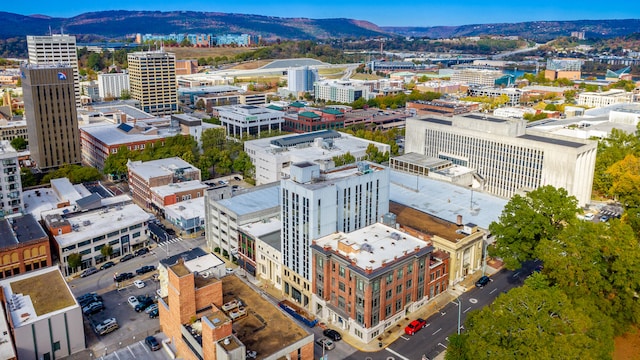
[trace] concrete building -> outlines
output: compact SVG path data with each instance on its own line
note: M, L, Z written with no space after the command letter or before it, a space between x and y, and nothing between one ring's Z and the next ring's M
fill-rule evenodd
M366 343L373 341L400 320L404 320L408 313L415 311L448 288L448 268L449 256L441 252L434 252L434 248L427 242L388 226L377 223L349 233L339 232L314 240L311 245L313 277L313 312L328 323Z
M28 141L28 131L27 124L26 120L12 120L0 119L0 140L6 140L10 142L17 137L20 137Z
M282 256L284 268L283 285L284 295L307 309L310 305L312 278L311 246L312 241L336 232L351 232L377 222L380 217L388 212L389 204L389 169L375 164L362 162L355 165L349 165L322 172L319 165L309 162L291 164L291 178L281 181Z
M494 110L493 115L497 117L512 118L519 119L523 119L525 114L535 114L536 110L532 108L520 107L502 107Z
M227 135L238 137L253 135L260 135L262 131L266 131L270 133L273 130L281 131L284 121L283 112L253 105L236 105L234 106L225 106L216 108L220 122L227 129Z
M133 199L134 201L147 209L152 209L152 199L151 188L178 182L197 180L201 180L200 170L181 159L177 157L163 159L144 162L140 161L129 161L127 165L128 171L128 180Z
M245 271L253 276L258 276L259 270L262 276L270 280L275 278L276 285L281 274L276 272L282 269L279 265L267 269L267 266L273 265L271 261L266 261L261 264L262 268L258 270L258 263L260 256L258 248L259 244L263 246L263 248L260 252L263 253L272 251L276 252L274 247L269 245L277 243L279 249L281 222L275 218L271 218L258 222L248 224L241 226L238 230L238 265ZM265 248L264 245L270 246Z
M586 106L592 108L597 108L612 105L633 102L633 93L620 89L612 89L604 92L585 92L578 94L577 105Z
M369 97L370 88L358 82L348 81L341 81L331 80L329 81L319 81L314 84L314 96L316 100L332 101L342 103L351 103L360 98L368 99Z
M43 170L57 168L65 164L81 164L81 151L73 76L74 68L70 66L32 65L23 65L21 69L23 76L22 84L24 93L25 111L29 137L29 148L36 167Z
M3 305L0 309L0 318L7 321L9 329L3 333L4 340L10 341L7 334L11 334L15 355L4 357L7 342L0 343L3 359L60 359L79 352L86 348L83 318L81 308L75 299L68 285L57 267L48 267L0 281L1 294Z
M209 189L205 194L205 230L207 245L211 250L219 248L221 254L236 254L238 247L238 229L244 225L269 219L278 216L280 212L280 198L279 183L274 182L237 192L232 197L228 196L220 197L217 189Z
M100 101L99 88L99 86L95 81L91 80L92 81L85 81L81 82L81 95L89 98L91 103L94 102Z
M50 65L71 67L72 69L67 75L71 80L74 87L74 97L75 107L81 107L80 93L80 80L78 68L78 64L76 42L75 36L67 35L56 34L47 36L27 36L27 43L29 59L29 64L34 65Z
M481 97L498 98L505 94L508 98L507 104L511 106L516 106L520 104L522 95L523 96L524 92L520 89L516 88L497 88L490 86L483 87L481 86L472 86L467 89L467 95L474 97Z
M60 262L60 267L66 277L82 270L110 260L101 253L101 248L106 245L110 245L113 251L111 258L115 258L132 252L147 245L148 240L147 231L147 224L151 216L137 205L131 203L129 196L121 194L119 203L113 203L114 199L104 205L102 200L94 194L78 201L77 210L64 213L53 212L43 215L43 219L48 231L53 238L53 247ZM82 262L80 268L74 269L68 266L68 256L75 253L82 255Z
M547 59L547 63L545 71L545 78L549 80L554 80L558 79L563 78L570 80L580 80L581 76L581 66L584 60L580 59Z
M20 166L18 160L18 152L13 149L8 140L0 140L0 220L8 215L21 213L24 209L22 196L22 188L20 172Z
M434 114L434 115L449 116L457 115L471 112L479 110L479 103L473 102L449 100L443 100L437 99L432 101L424 101L420 100L414 101L408 101L406 104L407 109L411 109L415 110L415 114L419 115Z
M495 82L504 75L502 71L485 69L464 68L462 69L455 69L451 75L451 81L470 85L479 86L484 86L493 87L496 85Z
M204 200L203 196L196 198L185 200L178 203L166 206L163 211L164 217L167 221L175 226L179 230L181 235L199 233L204 227L205 221Z
M590 202L597 144L596 142L564 138L526 130L526 120L513 120L476 114L446 118L431 116L414 117L407 120L406 153L412 152L451 161L455 164L475 169L477 173L477 180L485 191L502 197L509 198L519 191L531 190L547 185L566 189L569 194L576 197L580 206Z
M129 73L108 73L106 74L98 74L98 80L99 94L100 98L104 99L109 98L120 98L125 90L128 92L130 88L129 83Z
M158 301L160 324L162 331L173 340L172 344L177 348L177 357L188 360L204 359L209 360L232 360L248 358L246 354L257 353L260 359L270 360L289 359L313 359L313 336L235 276L219 277L215 275L215 265L225 263L211 254L190 260L184 260L184 254L178 256L161 261L159 270L163 296Z
M174 113L178 110L175 54L162 51L149 51L147 52L136 52L128 54L130 96L140 102L143 111L156 115L169 115Z
M319 80L318 70L307 66L295 68L289 68L287 72L287 89L292 92L297 93L305 92L309 92L313 91L314 87L314 83Z
M46 267L52 266L52 260L48 236L44 230L32 215L28 214L0 220L0 278L5 278Z
M245 151L249 156L255 168L256 184L267 184L288 177L290 173L290 167L292 163L308 161L319 164L323 170L334 167L333 157L342 156L348 153L355 157L357 162L366 156L366 148L372 143L381 153L390 152L390 145L379 143L359 138L351 135L330 130L324 130L305 134L290 135L245 141Z

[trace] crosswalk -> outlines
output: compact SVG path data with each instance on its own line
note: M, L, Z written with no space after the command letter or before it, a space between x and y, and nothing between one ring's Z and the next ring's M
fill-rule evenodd
M176 237L168 240L158 242L158 246L168 245L169 244L174 244L182 241L184 240L180 237Z

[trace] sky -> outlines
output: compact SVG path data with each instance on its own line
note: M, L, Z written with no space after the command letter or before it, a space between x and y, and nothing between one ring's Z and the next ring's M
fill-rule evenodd
M373 0L367 1L352 0L345 2L341 0L305 1L279 0L136 0L83 1L75 0L59 0L55 1L12 1L4 2L1 11L16 13L24 15L39 14L57 17L71 17L86 12L109 10L148 10L167 11L180 10L251 14L282 17L329 18L346 18L369 21L380 26L431 26L500 23L510 23L543 20L587 20L640 18L640 1L615 2L608 5L596 0L537 1L491 0L480 1L476 0L408 0L386 1Z

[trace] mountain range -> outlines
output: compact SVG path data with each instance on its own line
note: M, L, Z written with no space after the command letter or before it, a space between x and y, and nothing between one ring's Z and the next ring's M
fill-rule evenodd
M108 39L118 38L137 33L167 34L172 33L246 33L260 35L266 40L285 39L300 40L305 39L366 38L397 35L436 38L489 35L518 36L539 41L545 41L560 36L569 36L572 31L585 31L587 38L617 37L640 32L640 19L608 20L548 21L427 27L380 27L370 22L343 18L325 19L294 18L211 12L178 11L102 11L86 13L68 18L50 17L43 15L22 15L4 12L0 12L4 24L0 28L0 37L4 39L29 35L44 35L51 32L58 33L62 31L69 34L89 34Z

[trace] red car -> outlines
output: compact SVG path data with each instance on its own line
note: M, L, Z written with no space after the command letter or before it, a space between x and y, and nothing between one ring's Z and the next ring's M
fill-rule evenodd
M421 329L425 327L427 322L423 319L419 318L417 319L412 321L405 329L405 334L409 335L413 335Z

